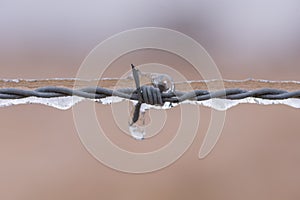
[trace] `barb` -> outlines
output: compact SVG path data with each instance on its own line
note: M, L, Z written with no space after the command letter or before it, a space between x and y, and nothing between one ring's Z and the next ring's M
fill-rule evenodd
M136 70L134 65L132 64L131 63L132 68L132 72L133 76L136 86L136 91L138 95L138 102L135 106L134 112L132 120L133 121L129 124L132 125L136 122L138 121L140 112L140 109L143 102L142 93L142 91L140 87L140 82L138 74L138 71Z

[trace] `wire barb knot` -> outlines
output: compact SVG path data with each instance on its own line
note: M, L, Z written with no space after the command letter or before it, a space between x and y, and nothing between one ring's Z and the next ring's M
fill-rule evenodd
M138 120L141 106L142 103L144 103L152 105L163 105L162 92L161 88L159 88L152 86L146 85L140 86L140 82L139 78L138 71L133 64L131 64L132 68L132 72L136 86L135 94L136 92L138 96L138 102L135 106L135 109L131 125L134 123Z
M163 105L162 93L159 88L153 87L155 86L144 85L139 88L136 90L140 90L141 95L140 102L152 105Z

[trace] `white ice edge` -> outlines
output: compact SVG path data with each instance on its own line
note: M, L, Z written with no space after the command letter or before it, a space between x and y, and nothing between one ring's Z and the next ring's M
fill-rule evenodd
M81 101L85 99L84 98L73 96L74 97L68 96L70 97L66 97L46 98L30 97L19 99L0 99L0 107L4 107L16 105L29 104L40 104L56 108L62 110L66 110L70 108Z
M271 80L257 79L250 78L246 79L240 80L220 79L202 80L191 80L183 82L175 82L175 84L181 83L185 83L202 82L207 83L217 81L231 82L233 83L237 82L237 83L241 82L252 81L266 83L291 83L300 84L300 81L290 80ZM75 81L90 81L109 80L117 80L121 79L116 77L114 78L105 78L101 77L100 79L91 79L71 78L55 78L37 79L0 79L0 81L7 82L12 82L17 83L21 81L32 82L41 81L39 80L48 81L54 80L57 81L62 81L66 80Z
M245 103L266 105L279 104L287 105L294 108L300 108L300 99L293 98L282 100L268 100L257 98L250 97L243 99L239 100L217 99L213 99L202 101L191 101L187 100L181 103L179 104L184 104L200 105L212 108L220 111L224 111L235 106L239 104L245 104ZM30 97L19 99L0 99L0 107L4 107L16 105L29 104L40 104L52 107L63 110L69 109L76 104L87 99L80 97L73 96L71 97L43 98L34 97ZM174 104L166 103L162 106L155 106L144 104L142 104L142 110L153 109L168 109L175 106L180 105L178 104ZM126 99L116 97L109 97L99 100L93 100L100 103L105 104L109 104L121 102ZM131 101L135 103L137 101Z
M268 105L281 104L289 106L295 108L300 108L300 99L293 98L281 100L270 100L257 98L251 97L250 97L238 100L218 99L211 99L203 101L196 101L198 102L192 101L185 101L181 103L184 103L198 105L202 105L208 107L221 111L224 111L229 109L240 104L247 104L245 103L253 104Z
M117 78L109 78L93 79L89 79L73 78L53 78L37 79L0 79L0 81L7 82L12 82L17 83L21 81L29 82L44 81L93 81L106 80L110 80L121 79L116 77Z
M207 83L217 81L221 81L233 83L241 83L249 81L259 82L264 83L289 83L300 84L300 81L290 80L269 80L259 79L247 78L249 79L238 80L222 79L218 79L202 80L191 80L183 82L175 82L178 83L189 83L202 82Z

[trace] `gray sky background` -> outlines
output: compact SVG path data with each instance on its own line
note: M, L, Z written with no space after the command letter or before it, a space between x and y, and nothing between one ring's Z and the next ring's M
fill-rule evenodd
M29 67L39 68L54 67L77 69L90 50L103 40L119 32L136 27L153 26L171 28L182 32L192 37L202 44L211 55L226 78L230 78L233 70L243 73L241 78L253 77L262 78L259 74L252 71L267 71L272 70L278 73L294 73L299 69L300 33L300 2L296 0L265 0L241 1L235 0L223 1L219 0L209 1L193 1L155 0L151 1L141 0L109 1L86 1L82 0L76 1L67 0L57 1L19 0L0 0L0 65L3 69L10 67L17 69ZM10 74L2 74L10 78L15 78ZM26 78L26 71L23 72Z

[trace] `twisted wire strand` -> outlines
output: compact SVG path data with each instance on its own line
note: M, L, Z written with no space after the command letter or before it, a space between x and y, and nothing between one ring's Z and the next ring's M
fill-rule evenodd
M250 91L237 88L217 91L197 90L186 92L177 91L171 92L161 92L159 89L152 86L140 86L141 94L141 99L139 98L138 89L132 88L124 88L115 90L99 87L89 87L78 89L72 89L68 88L51 86L38 88L34 90L28 90L12 88L8 88L0 89L0 99L19 99L28 97L51 98L57 97L76 96L91 99L100 99L112 96L120 97L126 99L141 101L143 103L154 105L161 105L166 102L177 103L187 100L196 101L202 101L215 98L235 100L250 97L260 98L262 99L279 100L291 98L300 98L300 91L288 91L276 89L271 89L267 88L254 90Z

